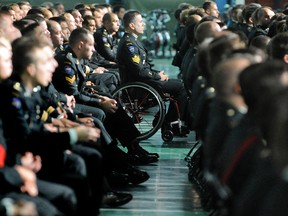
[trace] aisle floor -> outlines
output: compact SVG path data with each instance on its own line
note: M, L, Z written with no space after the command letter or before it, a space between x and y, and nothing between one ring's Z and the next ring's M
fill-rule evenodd
M150 176L150 179L141 185L131 186L121 189L121 191L131 193L133 196L133 200L127 204L118 208L105 208L101 209L101 215L104 216L147 216L145 215L154 216L184 216L188 215L193 216L195 215L200 216L208 215L202 210L200 198L191 182L188 179L188 168L184 158L195 143L195 135L193 131L186 137L175 137L171 143L164 143L161 137L160 130L155 135L148 139L141 142L142 147L151 152L157 152L160 156L160 160L154 164L139 167L139 168L148 172ZM170 78L176 78L179 70L171 64L172 59L155 59L153 63L155 64L155 69L164 70L168 74Z
M195 143L194 135L192 131L186 138L174 138L171 143L164 143L161 138L160 132L157 132L154 136L147 140L141 142L142 147L151 152L156 152L160 154L160 159L157 163L139 167L139 168L148 172L151 178L143 184L135 186L131 185L126 188L122 188L120 191L132 193L133 197L133 200L127 204L118 208L105 208L101 209L101 216L111 216L115 215L120 216L147 216L145 215L154 216L176 216L197 215L201 216L208 215L202 211L200 198L194 187L188 179L188 168L184 159L190 149Z

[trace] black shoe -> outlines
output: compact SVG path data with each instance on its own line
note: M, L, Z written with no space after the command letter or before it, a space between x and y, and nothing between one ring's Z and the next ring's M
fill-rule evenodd
M139 184L140 184L147 181L150 177L148 173L144 171L139 170L135 168L133 168L129 171L128 175L131 183L136 185Z
M121 165L114 168L118 171L117 172L126 174L130 177L129 178L130 183L135 184L140 184L146 181L150 178L149 174L145 171L140 170L136 168L130 164L124 164L126 165Z
M145 155L154 156L158 158L160 157L158 153L151 153L144 149L138 144L136 144L135 147L135 151L137 152L134 152L138 155Z
M127 186L130 182L130 180L128 174L121 173L114 171L110 171L112 172L107 175L107 179L109 183L112 186L110 187L120 188L118 187L123 187Z
M140 157L144 156L145 158L145 156L152 157L156 157L158 159L160 157L158 153L151 153L142 148L139 144L139 143L134 142L136 143L134 143L128 147L128 154L133 155L138 155Z
M127 203L132 200L133 196L131 194L125 193L116 192L110 191L112 192L106 192L103 197L102 202L103 205L106 206L115 207L123 205Z
M158 158L156 156L150 155L142 155L130 154L133 159L128 162L132 165L139 166L143 165L147 165L151 163L154 163L158 161Z

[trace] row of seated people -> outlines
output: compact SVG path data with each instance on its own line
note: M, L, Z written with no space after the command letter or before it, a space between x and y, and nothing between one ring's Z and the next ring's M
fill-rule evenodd
M91 69L82 61L91 59L94 49L94 37L89 31L79 27L72 31L66 49L55 53L55 35L59 34L59 25L55 22L50 22L51 38L49 36L45 20L35 16L29 25L22 29L23 37L13 25L12 19L8 13L1 11L0 18L7 28L0 27L5 37L1 37L1 91L1 146L1 182L8 187L1 187L1 196L17 201L22 199L31 202L35 205L35 215L98 215L102 206L119 206L125 204L131 200L133 196L128 193L122 193L114 191L115 187L124 186L128 184L141 184L149 179L149 174L134 166L144 165L158 161L158 154L148 152L141 147L137 138L139 132L118 102L108 96L111 94L98 86L97 94L86 91L81 88L88 77L84 70ZM127 153L118 147L118 141L128 149ZM11 210L5 199L6 210ZM92 82L98 80L91 74ZM110 73L116 78L115 73Z
M12 43L13 51L13 73L10 77L11 68L6 68L0 71L8 74L1 79L1 87L3 91L1 117L4 149L8 156L2 158L4 167L10 168L16 174L21 171L13 169L13 165L17 164L25 169L25 160L30 162L30 175L37 173L37 183L43 179L45 184L34 186L34 193L29 193L25 199L33 202L36 206L35 210L41 215L72 215L85 214L91 211L97 215L102 205L116 206L123 205L132 199L132 194L115 192L112 188L130 184L141 184L149 179L149 174L133 166L157 162L159 155L154 153L149 153L140 146L137 137L139 133L131 120L117 102L111 98L111 93L116 89L120 82L118 67L126 69L122 73L136 74L135 78L125 81L145 81L161 91L166 91L182 103L186 102L186 95L181 82L174 80L169 80L164 71L160 72L152 69L147 57L147 52L136 36L143 34L145 24L140 13L136 11L127 13L124 23L127 33L122 40L122 48L118 50L117 63L104 59L95 51L94 40L94 32L81 27L81 22L71 27L71 32L64 32L73 17L68 11L66 16L53 17L46 21L40 14L36 15L28 12L27 16L13 23L9 14L5 11L1 11L0 18L6 26L0 26L4 36ZM116 32L119 26L119 20L112 12L103 16L103 25L110 26L113 22ZM24 195L16 187L14 191L10 189L3 191L2 195L17 200ZM111 46L107 44L111 35L104 32L101 38L107 51L111 53ZM3 39L3 49L8 53L6 61L11 61L10 45ZM175 118L175 107L171 106L168 112L167 118ZM56 190L45 191L46 184L51 184L57 182L59 188L49 185ZM127 153L121 150L117 145L118 141L128 149ZM36 66L33 74L28 73L30 65ZM182 114L185 105L179 107ZM5 179L5 183L12 184L9 179ZM17 183L21 188L24 180ZM18 136L13 136L20 131L24 131ZM77 10L73 10L73 14L78 14ZM50 51L51 47L53 51L52 57ZM39 196L35 197L37 189ZM2 173L6 175L6 168ZM15 196L10 195L15 192Z
M229 30L221 30L221 26L215 20L209 21L205 20L188 27L187 30L195 27L194 36L197 42L196 49L192 61L195 61L192 73L196 73L188 83L190 85L187 91L190 97L191 105L191 118L200 144L196 152L190 159L189 166L190 170L189 179L198 185L204 208L210 211L212 215L285 215L288 210L284 200L287 186L287 159L285 155L287 150L286 128L287 120L286 104L287 96L287 65L286 54L288 49L284 47L288 37L287 32L279 32L267 40L263 40L261 50L251 45L241 35Z

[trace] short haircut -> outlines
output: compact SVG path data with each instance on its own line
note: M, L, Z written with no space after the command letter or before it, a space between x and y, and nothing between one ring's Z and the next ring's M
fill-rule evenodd
M136 10L134 10L126 12L123 18L124 29L125 28L126 30L129 26L131 22L132 24L135 20L135 17L140 14L141 14L140 12Z
M88 35L91 34L87 29L83 28L76 28L78 29L74 29L71 33L70 37L69 38L69 45L72 47L78 43L78 42L82 41L86 42L87 40Z
M81 23L85 26L88 26L89 24L89 20L94 20L95 22L95 18L93 16L87 15L83 17L83 22Z
M125 9L123 5L115 5L113 8L113 12L115 13L119 12L121 8Z
M49 20L53 20L59 23L60 25L62 22L66 22L66 21L65 17L61 15L62 16L53 17L49 18Z
M102 19L103 24L104 23L108 23L106 22L111 23L112 19L112 17L113 15L118 16L114 13L108 13L104 14L104 15Z
M34 53L36 49L40 49L48 46L52 48L52 44L50 41L37 39L37 37L27 37L23 36L23 37L17 39L12 43L12 47L13 55L12 57L13 67L16 73L23 73L26 69L28 65L35 62L35 57Z
M281 60L283 60L284 55L287 54L288 54L288 33L286 32L282 32L284 33L279 33L273 37L272 38L268 44L268 54L271 58Z
M215 2L211 1L205 1L203 4L202 8L206 11L208 8L209 10L212 4L217 4Z

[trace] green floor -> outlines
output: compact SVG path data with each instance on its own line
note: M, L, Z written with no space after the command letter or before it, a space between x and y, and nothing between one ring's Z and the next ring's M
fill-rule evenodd
M195 135L192 131L187 137L183 138L175 137L171 143L164 143L162 139L159 130L155 135L148 139L141 142L142 147L151 152L156 152L160 154L160 160L154 164L139 167L139 168L148 172L150 176L150 179L141 185L133 186L132 185L122 189L120 191L132 193L133 197L132 201L125 205L118 208L105 208L101 209L101 216L111 216L115 215L120 216L169 216L192 216L196 215L201 216L205 216L208 214L202 210L200 198L192 184L188 180L188 168L184 159L191 148L195 143ZM168 73L170 78L176 78L179 71L179 69L171 65L172 58L154 59L155 69L164 69Z
M150 176L150 179L141 185L133 186L132 185L122 189L120 191L132 193L134 199L129 203L119 208L105 208L101 209L101 215L108 216L116 215L119 216L123 215L128 216L144 216L148 215L151 216L155 215L164 216L174 216L199 215L203 216L208 214L202 211L200 199L192 184L188 180L187 174L188 172L188 168L184 159L192 146L194 145L195 141L193 132L191 132L187 138L174 138L172 142L168 144L163 142L158 131L154 136L147 140L141 142L142 147L151 152L156 152L160 154L160 159L157 163L139 167L139 168L148 172Z

